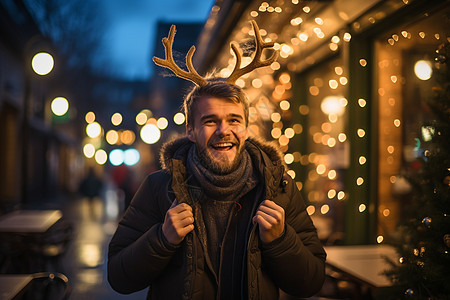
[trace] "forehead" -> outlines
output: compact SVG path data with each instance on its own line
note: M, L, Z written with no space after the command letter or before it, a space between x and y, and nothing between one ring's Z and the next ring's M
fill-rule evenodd
M195 108L194 118L197 119L197 116L201 117L205 115L212 115L219 116L223 117L232 114L234 115L239 114L244 118L245 113L244 112L244 107L243 103L237 103L229 99L224 98L208 97L203 97L198 99L196 103Z

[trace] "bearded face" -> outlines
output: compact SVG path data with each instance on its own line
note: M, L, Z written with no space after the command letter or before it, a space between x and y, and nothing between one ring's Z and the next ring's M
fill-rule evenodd
M205 167L218 174L225 174L234 170L240 162L245 141L248 137L248 132L245 119L243 104L234 102L226 99L210 97L204 97L199 99L196 105L195 116L193 122L193 126L188 126L187 131L187 135L190 140L195 143L202 163Z

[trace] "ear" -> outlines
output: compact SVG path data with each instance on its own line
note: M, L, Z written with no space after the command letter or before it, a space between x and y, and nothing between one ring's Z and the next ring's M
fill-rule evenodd
M186 134L187 136L190 141L195 143L195 138L194 134L193 129L190 125L186 126Z

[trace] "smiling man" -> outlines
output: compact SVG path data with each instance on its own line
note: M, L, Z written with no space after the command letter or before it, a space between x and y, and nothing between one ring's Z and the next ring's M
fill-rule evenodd
M294 182L286 173L281 154L276 147L266 142L249 138L248 126L249 106L246 96L240 88L221 79L211 79L201 86L195 86L185 99L186 135L164 145L161 151L162 170L149 175L141 185L110 243L108 263L108 279L112 287L120 293L130 293L149 287L148 299L278 299L280 289L289 294L301 297L308 297L320 290L324 279L324 263L326 255L317 236L315 227L305 209L305 205Z

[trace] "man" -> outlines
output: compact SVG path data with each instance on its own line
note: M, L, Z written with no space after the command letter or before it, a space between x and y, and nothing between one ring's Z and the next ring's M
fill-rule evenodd
M161 149L161 161L163 169L148 176L139 188L110 243L108 265L108 279L112 287L120 293L130 293L149 287L148 299L278 299L280 289L289 294L301 297L311 296L320 290L325 276L324 263L326 255L317 236L315 227L305 210L305 205L294 182L285 172L281 156L277 149L268 143L249 138L248 125L248 102L244 93L239 87L219 79L214 79L201 86L196 86L185 99L186 129L187 136L168 143Z

